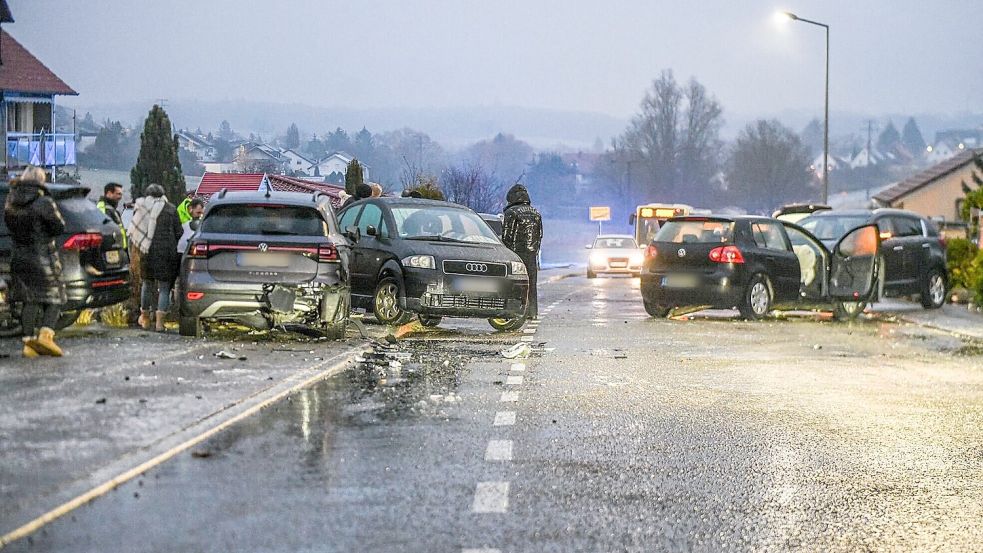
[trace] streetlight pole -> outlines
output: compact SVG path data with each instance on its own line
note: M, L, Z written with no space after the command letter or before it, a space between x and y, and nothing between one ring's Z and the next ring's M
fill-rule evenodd
M783 15L790 20L795 21L799 21L824 28L826 40L825 57L825 96L824 119L824 152L823 175L823 203L827 205L829 188L828 183L829 161L829 53L830 49L829 42L829 25L800 17L790 12L783 12Z

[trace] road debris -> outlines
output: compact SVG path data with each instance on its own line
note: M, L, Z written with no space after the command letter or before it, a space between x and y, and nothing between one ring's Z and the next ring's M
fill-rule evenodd
M502 356L507 359L528 358L532 350L530 344L526 343L518 343L500 352Z
M242 361L247 360L247 357L234 354L225 350L221 350L213 354L213 356L222 359L236 359Z

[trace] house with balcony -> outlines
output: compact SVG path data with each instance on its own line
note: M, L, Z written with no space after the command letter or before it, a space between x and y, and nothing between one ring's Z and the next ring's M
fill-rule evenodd
M52 173L58 167L76 164L76 145L74 133L55 133L56 96L78 94L25 48L5 30L0 27L0 115L4 131L4 168L8 175L17 173L28 165L39 166ZM5 1L0 1L0 23L13 23L13 18Z

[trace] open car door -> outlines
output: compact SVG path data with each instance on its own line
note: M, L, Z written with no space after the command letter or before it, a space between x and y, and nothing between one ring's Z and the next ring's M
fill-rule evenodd
M792 223L783 221L782 223L791 242L793 251L798 259L800 270L800 296L805 299L816 301L825 301L828 296L827 290L828 284L827 269L831 255L819 239L804 229Z
M853 229L838 241L832 253L829 293L831 299L845 301L867 301L874 291L877 259L880 241L877 225L871 224Z

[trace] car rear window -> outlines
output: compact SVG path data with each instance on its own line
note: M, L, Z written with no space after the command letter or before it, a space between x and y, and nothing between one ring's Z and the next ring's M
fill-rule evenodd
M700 220L687 220L685 221L669 221L664 223L653 240L659 242L687 243L717 243L732 242L734 223L730 221Z
M214 233L238 233L280 235L327 236L329 228L316 209L298 206L280 206L260 204L219 205L209 212L202 222L201 232Z
M799 225L807 230L817 237L822 240L838 240L848 232L853 229L867 224L869 217L865 215L843 215L841 216L830 215L826 216L818 216L806 218L799 222Z
M593 248L609 249L637 249L637 246L633 238L625 237L610 237L606 238L597 238L594 243Z
M65 221L67 232L72 232L80 230L93 230L100 229L103 224L107 222L108 217L97 208L95 203L85 198L78 197L69 199L57 200L56 202Z

